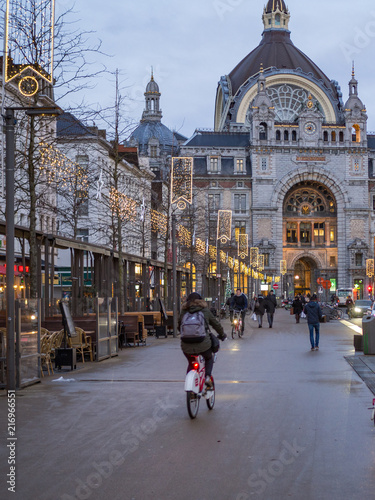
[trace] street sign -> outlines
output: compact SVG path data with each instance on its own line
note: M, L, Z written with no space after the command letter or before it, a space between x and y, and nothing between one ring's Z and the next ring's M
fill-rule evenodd
M220 274L216 274L216 275L217 278L221 278L223 276Z
M325 280L321 277L320 276L317 280L318 285L322 285Z
M276 290L280 287L279 286L276 282L272 287Z
M323 287L321 286L319 286L318 291L319 294L323 294Z

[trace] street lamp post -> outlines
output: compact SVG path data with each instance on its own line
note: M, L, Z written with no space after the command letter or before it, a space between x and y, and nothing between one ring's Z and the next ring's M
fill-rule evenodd
M52 117L63 113L62 109L57 107L11 107L5 108L5 115L3 116L5 123L6 147L6 307L7 349L7 390L16 390L16 370L15 347L15 307L14 284L14 265L15 259L14 238L15 234L14 213L14 191L15 187L14 182L15 158L15 111L25 111L28 116L48 116Z
M15 308L14 285L14 263L15 259L14 246L14 236L15 232L14 217L14 187L15 147L14 143L15 121L13 109L7 108L5 115L6 149L6 308L7 352L7 389L15 391L16 387L15 352Z

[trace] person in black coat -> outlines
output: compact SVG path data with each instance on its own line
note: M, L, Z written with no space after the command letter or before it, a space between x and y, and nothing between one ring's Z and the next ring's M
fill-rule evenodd
M260 294L257 298L255 302L255 303L254 313L256 314L258 322L258 328L262 328L262 324L263 316L265 312L264 299L263 295Z
M311 346L311 350L319 350L320 326L320 321L322 317L322 312L320 307L317 301L317 296L314 294L311 298L310 302L306 304L305 308L305 312L307 317L307 321L309 329ZM314 328L315 330L315 343L314 340Z
M277 304L276 298L272 289L264 300L264 307L267 313L267 317L269 325L269 328L272 328L274 315Z
M295 315L296 323L299 323L300 321L300 316L303 310L303 304L299 295L297 295L294 300L292 304L293 310L293 314Z

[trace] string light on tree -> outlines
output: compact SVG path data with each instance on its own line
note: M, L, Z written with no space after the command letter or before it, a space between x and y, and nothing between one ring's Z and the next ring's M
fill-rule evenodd
M155 210L151 210L151 228L152 232L159 233L164 237L167 235L167 219L166 215L159 212Z
M120 192L112 187L110 193L109 202L110 200L110 207L113 212L118 212L121 218L121 219L129 221L136 221L136 214L137 202L128 196Z
M199 238L197 238L196 241L196 245L195 245L197 253L200 255L204 256L206 252L206 246L204 241Z
M281 275L285 275L287 271L287 264L286 260L280 260L280 271Z

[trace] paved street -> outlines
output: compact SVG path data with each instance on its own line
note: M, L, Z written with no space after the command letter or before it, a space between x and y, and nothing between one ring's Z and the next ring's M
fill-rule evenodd
M217 392L216 406L211 413L202 401L197 420L191 421L187 414L183 386L186 364L177 339L150 339L148 347L123 349L118 358L87 366L74 372L64 372L44 379L42 383L19 392L17 398L16 493L4 497L26 500L110 499L115 500L243 500L251 499L337 500L373 498L375 489L375 428L370 419L371 392L343 357L354 355L352 330L336 321L322 325L320 351L311 353L306 322L296 325L293 317L283 310L277 310L273 330L266 325L260 330L248 315L245 337L241 340L228 339L223 345L214 368ZM1 496L6 490L6 428L4 420L1 451ZM6 418L6 398L2 394L0 401L2 420ZM223 322L229 334L229 320Z

